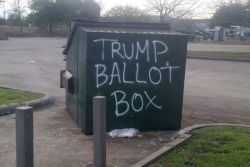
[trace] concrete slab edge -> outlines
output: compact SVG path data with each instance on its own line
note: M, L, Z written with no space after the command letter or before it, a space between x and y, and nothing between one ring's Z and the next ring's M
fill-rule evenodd
M43 108L48 107L54 104L55 100L53 97L49 96L44 96L44 97L26 102L21 103L17 104L18 103L14 103L7 105L0 105L0 116L8 115L11 114L15 113L15 111L16 107L23 106L28 106L33 107L34 110L42 109Z
M192 130L199 129L204 127L215 126L228 126L241 127L250 128L250 125L236 124L220 123L216 123L212 124L199 124L190 126L185 128L181 130L176 134L175 138L184 134L186 134L192 131Z
M180 136L176 138L176 139L169 143L165 145L160 149L148 156L143 159L130 167L143 167L147 165L155 160L165 153L169 152L171 150L178 145L179 145L183 142L187 140L187 139L191 137L192 136L188 134L184 134Z
M199 124L190 126L185 128L181 130L171 139L172 141L161 148L155 152L151 154L135 164L130 167L143 167L150 164L151 163L164 154L174 149L179 145L190 138L193 135L189 134L189 133L194 130L206 127L215 126L228 126L239 127L250 128L250 125L236 124L220 123L217 123L213 124Z
M221 61L226 61L241 62L250 62L250 59L240 58L231 58L217 57L202 56L187 56L187 58L192 59L208 60Z

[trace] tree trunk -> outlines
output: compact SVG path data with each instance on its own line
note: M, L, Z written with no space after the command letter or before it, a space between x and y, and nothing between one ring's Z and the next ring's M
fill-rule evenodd
M22 34L23 30L23 26L22 22L21 13L19 13L19 19L20 31Z
M23 30L23 26L21 21L20 23L20 31L22 34Z
M165 16L164 15L160 15L160 18L159 22L164 23L165 21Z
M50 21L48 27L48 31L50 35L53 33L53 21Z

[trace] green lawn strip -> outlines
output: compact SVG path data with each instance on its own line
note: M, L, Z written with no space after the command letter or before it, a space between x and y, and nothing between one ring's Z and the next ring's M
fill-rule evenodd
M190 56L196 57L194 56L210 57L231 58L239 58L250 59L250 52L224 52L208 51L188 51L187 55Z
M249 39L245 41L240 41L239 39L237 40L229 40L221 42L207 41L198 41L190 42L188 43L201 44L210 44L225 45L250 45L250 39Z
M19 103L36 99L43 97L43 95L39 93L35 93L26 91L12 89L0 87L0 105L4 105L12 103Z
M192 132L193 135L191 139L178 148L167 155L165 155L159 160L153 164L147 167L250 167L250 129L245 128L231 127L221 127L211 127L199 129Z

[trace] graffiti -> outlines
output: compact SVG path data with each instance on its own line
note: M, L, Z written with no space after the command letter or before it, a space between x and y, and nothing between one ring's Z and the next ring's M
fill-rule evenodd
M171 65L170 61L163 62L159 61L161 57L167 57L163 60L167 60L169 48L163 41L157 40L148 40L131 42L126 44L116 39L97 39L93 41L100 49L100 54L98 58L100 61L94 65L95 71L95 85L97 89L121 85L121 88L127 85L140 85L144 85L155 86L159 86L163 84L173 84L175 72L182 67L177 65ZM118 90L114 90L110 95L114 102L115 106L115 113L117 117L123 116L130 112L141 113L152 107L160 111L163 107L159 102L158 95L151 95L148 90L142 90L140 92L133 92L132 95L128 95L125 90L120 89ZM112 62L107 65L104 61L108 61Z

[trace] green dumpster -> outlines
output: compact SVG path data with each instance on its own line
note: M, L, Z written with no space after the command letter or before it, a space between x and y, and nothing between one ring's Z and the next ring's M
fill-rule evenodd
M68 44L64 51L66 63L66 69L61 72L61 86L65 88L66 96L66 108L74 120L84 133L91 134L93 130L93 113L92 98L97 95L106 96L107 100L107 131L124 128L136 128L142 131L151 130L175 130L181 128L181 123L185 72L187 43L187 36L178 34L170 33L169 24L131 23L94 22L75 20L72 32L68 40Z

